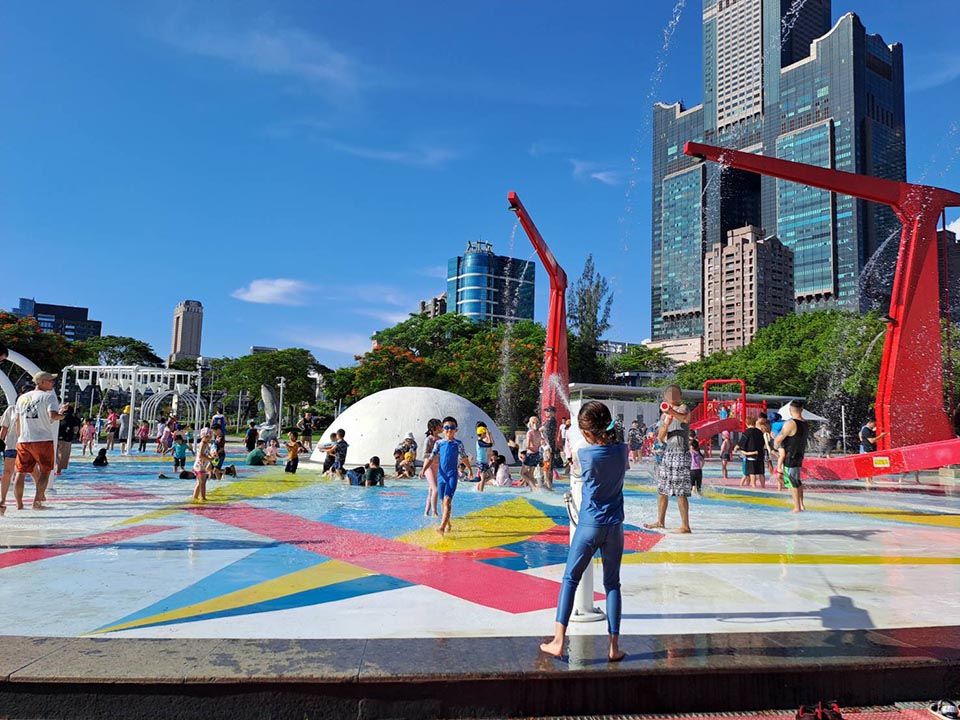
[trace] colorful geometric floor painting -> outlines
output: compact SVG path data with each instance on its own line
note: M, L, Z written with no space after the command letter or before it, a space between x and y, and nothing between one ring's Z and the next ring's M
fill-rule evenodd
M0 601L7 610L3 634L62 636L100 635L151 637L458 637L528 635L549 632L566 555L569 526L561 483L554 493L495 487L482 494L464 485L455 497L453 531L445 538L435 532L436 520L422 515L426 489L421 481L389 481L383 489L349 487L320 478L308 464L294 477L275 469L241 468L240 478L211 485L206 505L188 503L192 482L157 477L167 466L151 458L118 458L103 472L78 459L54 484L49 511L9 510L0 522ZM791 516L783 494L711 486L716 469L708 465L705 496L691 499L692 536L645 531L642 524L654 519L657 494L645 468L629 473L626 494L626 546L622 569L623 633L729 632L949 625L960 617L960 499L931 486L930 492L874 492L849 484L810 490L805 515ZM572 633L605 633L605 623L573 624ZM595 572L594 603L603 608L602 572ZM676 509L671 502L667 525L677 525Z

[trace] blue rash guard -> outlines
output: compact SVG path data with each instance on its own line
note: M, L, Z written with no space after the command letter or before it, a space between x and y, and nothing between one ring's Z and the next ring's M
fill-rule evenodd
M467 457L462 441L455 439L451 440L439 439L435 445L428 461L434 456L438 456L438 495L441 500L446 497L452 498L456 491L457 487L460 461Z

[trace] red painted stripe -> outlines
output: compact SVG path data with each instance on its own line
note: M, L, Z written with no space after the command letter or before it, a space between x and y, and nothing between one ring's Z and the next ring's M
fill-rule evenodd
M277 541L293 544L301 549L358 566L368 570L425 586L474 603L506 612L517 614L555 607L560 585L553 581L473 561L458 554L436 552L397 541L288 514L242 504L217 506L191 507L189 511Z
M644 552L650 550L665 537L659 533L654 533L625 530L624 535L624 549L628 551L637 551ZM543 532L529 538L527 542L538 542L567 545L569 541L569 530L567 526L555 526Z
M104 499L144 500L161 499L159 496L131 489L122 485L106 483L99 483L97 484L91 484L90 487L100 492L106 493L109 497Z
M0 569L91 549L115 544L130 539L177 528L178 526L141 525L135 527L56 542L45 546L31 547L13 550L0 554Z

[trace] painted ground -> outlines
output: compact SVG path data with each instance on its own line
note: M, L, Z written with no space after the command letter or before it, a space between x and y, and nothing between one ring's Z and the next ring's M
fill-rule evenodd
M102 472L78 459L56 483L49 511L9 510L0 520L0 604L4 609L3 634L49 636L346 638L522 636L549 632L566 550L568 523L561 484L555 493L493 488L482 495L463 485L455 498L453 532L443 539L433 530L436 521L423 517L424 483L389 480L382 490L348 487L321 479L308 464L294 477L279 470L242 468L238 480L212 484L206 505L188 503L193 481L156 478L170 466L153 458L116 459ZM627 494L627 552L623 564L624 634L879 628L955 624L960 616L960 499L940 487L883 484L871 491L854 482L810 488L805 515L791 516L784 495L720 486L708 467L704 497L692 499L692 536L664 535L641 529L655 514L656 493L644 469L629 474ZM573 626L572 633L603 633L605 622ZM678 524L673 506L667 520Z

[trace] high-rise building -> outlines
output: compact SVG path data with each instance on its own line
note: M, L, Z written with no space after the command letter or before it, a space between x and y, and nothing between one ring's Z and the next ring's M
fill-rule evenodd
M180 359L189 359L194 360L200 357L201 351L202 324L203 318L203 306L199 301L191 300L185 300L177 305L174 312L171 351L168 361L168 365Z
M81 341L91 337L101 336L102 322L88 319L89 308L41 303L37 303L34 299L20 298L18 307L11 309L14 316L35 318L42 332L50 332L60 334L72 341Z
M947 289L945 294L948 304L948 309L941 308L942 315L946 316L948 312L951 324L960 325L960 243L955 232L948 230L940 230L938 234L939 245L937 249L945 251L946 258L940 256L940 278L941 288Z
M526 319L532 320L534 316L534 294L536 266L534 262L494 254L492 244L482 241L468 242L464 255L449 259L448 265L447 296L448 311L478 320L491 320L496 323Z
M435 318L447 313L447 293L443 293L427 300L421 300L419 303L419 314L425 314L429 318Z
M274 347L266 346L250 346L249 353L252 355L269 353L278 351L278 348Z
M725 240L729 231L747 225L766 228L794 252L794 304L798 311L817 308L866 309L867 302L858 289L858 276L867 260L898 224L888 208L857 199L699 161L682 154L684 142L695 141L903 182L906 172L902 47L867 33L858 16L849 12L830 27L831 0L703 0L703 103L693 108L659 103L654 107L652 246L652 333L654 341L692 339L704 334L703 259L707 249Z
M748 344L759 329L794 311L793 269L793 253L774 236L764 237L762 230L753 226L747 226L728 232L727 243L715 243L706 255L704 271L705 285L705 334L704 351L708 355L718 351L730 351Z

